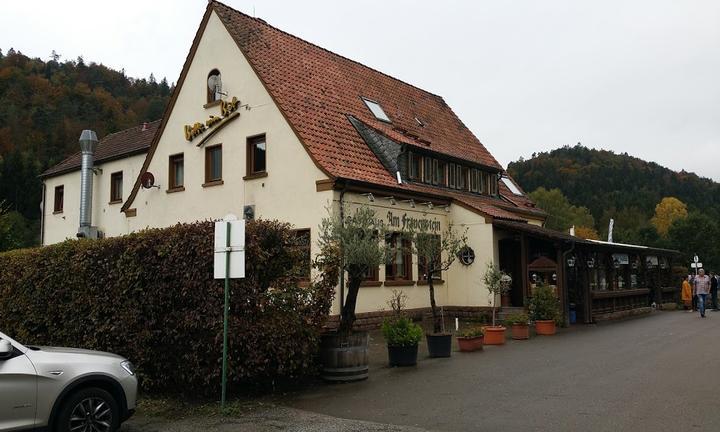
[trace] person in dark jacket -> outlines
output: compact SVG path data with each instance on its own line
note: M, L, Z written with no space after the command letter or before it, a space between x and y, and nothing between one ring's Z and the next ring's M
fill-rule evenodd
M713 272L711 272L711 295L712 307L714 311L718 311L718 279L717 275Z

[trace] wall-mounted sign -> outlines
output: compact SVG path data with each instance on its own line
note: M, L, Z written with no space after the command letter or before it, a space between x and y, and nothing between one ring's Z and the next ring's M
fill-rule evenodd
M441 229L441 223L439 220L427 218L414 218L405 213L400 216L396 215L390 211L387 214L387 222L390 227L405 230L419 231L424 232L424 231L439 232Z
M192 125L184 125L184 134L187 141L191 141L202 134L207 130L214 127L217 127L231 119L236 118L232 114L236 112L241 102L234 96L230 101L221 100L220 107L221 115L220 117L211 115L209 117L204 123L197 122Z

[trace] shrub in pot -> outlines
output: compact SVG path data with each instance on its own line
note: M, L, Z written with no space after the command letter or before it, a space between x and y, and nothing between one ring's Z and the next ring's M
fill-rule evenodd
M422 328L418 325L412 322L410 318L403 316L399 316L385 320L382 326L382 333L387 343L389 363L389 366L411 366L416 365L417 361L418 345L422 338L423 332Z
M472 351L482 350L483 345L484 333L482 327L474 326L462 330L456 334L459 348L461 352L474 352Z
M426 334L426 338L430 357L450 357L452 350L452 334L445 331L444 321L439 313L436 302L434 285L435 279L440 276L442 272L447 271L457 258L459 252L466 244L467 239L465 233L458 235L450 226L441 234L430 232L426 226L422 225L421 230L417 232L410 232L411 242L414 254L418 255L419 269L428 286L432 316L433 332Z
M524 340L529 339L529 316L525 313L514 313L506 317L504 321L506 326L511 326L511 335L512 339L517 340Z
M560 317L560 310L559 301L552 288L546 285L542 285L535 288L532 298L530 298L528 308L529 306L530 318L535 322L536 332L539 335L554 335L556 332L556 322Z
M393 290L391 299L388 302L393 311L393 316L386 319L382 326L382 332L387 344L388 350L389 366L411 366L416 365L417 361L418 344L422 338L423 332L422 328L413 322L409 317L405 316L404 312L407 296L401 291Z
M509 275L495 267L492 262L488 262L484 273L483 280L489 293L489 299L492 306L492 326L486 327L484 345L503 345L505 342L505 334L506 328L501 325L497 325L496 319L497 299L510 290L512 279Z

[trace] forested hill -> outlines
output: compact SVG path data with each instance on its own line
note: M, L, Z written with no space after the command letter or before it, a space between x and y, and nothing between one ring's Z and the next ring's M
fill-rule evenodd
M656 164L623 154L591 149L578 145L537 154L531 159L511 163L507 169L516 180L549 215L547 225L553 229L566 230L571 226L580 227L584 237L606 239L610 217L615 220L614 241L670 248L680 250L688 263L691 256L698 253L711 270L720 270L720 200L720 184L685 171L676 172ZM687 157L688 165L692 166L692 157Z
M161 117L171 91L166 78L158 82L151 74L149 79L128 78L123 71L117 71L93 62L86 63L81 57L74 60L63 60L54 51L46 60L32 58L10 49L6 53L0 52L0 214L15 213L10 216L13 224L24 223L29 230L23 237L36 236L39 231L32 226L40 217L41 185L37 175L78 150L78 138L82 129L94 129L100 138L109 133L135 126L145 121L157 120ZM31 238L4 240L0 225L0 250L18 246L18 240L23 246L32 243ZM9 231L16 232L22 227L16 226ZM14 244L2 246L9 241Z
M608 210L632 209L646 215L648 220L653 215L657 204L665 197L675 197L687 204L689 211L700 211L714 218L720 216L720 184L685 171L676 172L652 162L648 162L625 154L618 154L608 151L591 149L579 145L536 154L532 159L510 163L508 170L526 191L533 191L539 187L560 189L572 204L587 207L597 222L602 221ZM692 166L692 158L688 157L688 164Z

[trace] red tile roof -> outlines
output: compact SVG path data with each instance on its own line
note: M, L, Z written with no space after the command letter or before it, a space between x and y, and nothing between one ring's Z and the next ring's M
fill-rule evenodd
M531 214L543 217L544 213L536 209L524 208L515 201L486 197L486 201L475 195L449 191L411 183L398 184L395 174L386 169L349 120L354 117L396 142L485 166L492 172L503 172L502 167L440 97L291 35L216 1L210 1L165 114L167 118L173 108L211 13L216 13L287 120L317 166L333 180L343 180L409 192L423 192L443 196L460 196L467 205L498 217L518 218L506 209L529 210ZM363 98L378 102L390 119L391 124L376 119L365 104ZM138 179L122 210L130 210L140 184ZM142 170L146 170L160 139L156 138L153 142ZM160 126L160 134L165 126L164 121Z
M305 41L213 0L209 6L215 11L278 105L319 167L330 176L407 190L423 189L424 185L406 183L398 186L395 174L387 170L348 120L350 114L396 142L447 155L491 168L495 171L504 171L500 165L482 144L454 113L441 97ZM525 197L514 196L501 200L446 191L442 192L490 216L515 220L523 220L506 209L518 208L537 217L544 217L544 212L528 205L530 201ZM390 118L390 123L376 119L364 103L363 98L376 101ZM514 195L501 184L502 195Z
M110 134L101 139L98 145L95 156L95 163L97 164L117 159L135 154L146 153L153 138L157 132L160 120L147 123L147 129L143 131L143 125L138 126ZM77 152L61 162L50 168L40 175L42 177L50 177L81 169L81 153Z
M212 2L212 6L315 160L333 177L348 178L388 185L396 184L395 175L387 171L361 138L348 120L347 115L352 115L399 142L446 154L501 170L500 165L440 97L300 39L218 2ZM392 125L376 119L363 102L364 97L378 102L391 120ZM414 135L430 144L424 144L408 135ZM400 128L409 131L404 135L393 128ZM421 127L414 117L421 119L425 126Z

